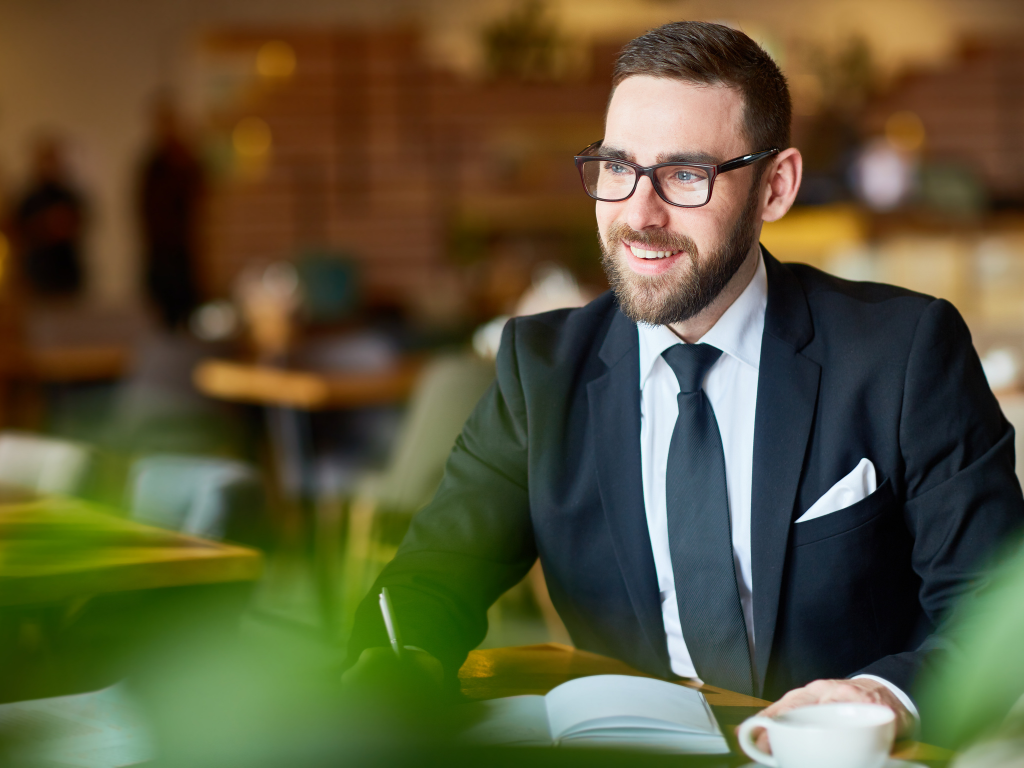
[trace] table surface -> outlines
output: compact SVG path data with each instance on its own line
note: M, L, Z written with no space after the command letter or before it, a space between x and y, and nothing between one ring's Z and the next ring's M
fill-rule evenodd
M38 497L11 489L0 489L0 606L32 604L102 593L255 580L262 569L262 555L258 551L160 529L115 516L101 506L74 499L48 496Z
M5 379L57 384L107 381L122 378L129 370L134 350L130 344L107 343L99 344L51 345L17 347L5 351L4 359L0 361L0 375Z
M479 700L526 694L544 694L563 682L580 677L599 674L618 674L651 677L617 660L556 643L472 651L459 673L462 694L468 698ZM677 684L700 690L712 707L734 751L738 752L732 728L771 702L688 680L680 680ZM897 744L893 757L911 761L945 764L953 755L947 750L920 742L904 741ZM741 754L735 754L739 765L750 761Z
M210 359L200 362L193 372L193 380L198 390L207 396L223 400L269 406L314 410L356 408L397 403L407 398L411 392L423 363L422 358L414 357L402 361L393 367L379 371L321 371L292 369L254 363L246 363L220 359Z
M30 378L47 383L75 383L121 379L129 369L134 350L129 344L92 344L32 348L26 352L27 372Z

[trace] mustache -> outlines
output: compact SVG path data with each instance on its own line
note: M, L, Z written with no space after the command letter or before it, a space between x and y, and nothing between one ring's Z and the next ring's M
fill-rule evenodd
M673 234L660 229L640 231L635 230L623 222L617 222L609 227L606 246L614 251L616 242L626 241L646 246L648 250L665 251L685 251L691 258L698 257L698 250L695 242L689 237L683 234Z

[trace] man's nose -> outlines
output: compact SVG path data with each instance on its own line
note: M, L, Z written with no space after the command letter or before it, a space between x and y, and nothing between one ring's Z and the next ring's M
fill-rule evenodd
M631 228L637 231L653 227L662 228L667 226L669 222L668 206L658 195L653 186L652 179L642 175L633 194L626 202L627 209L624 219Z

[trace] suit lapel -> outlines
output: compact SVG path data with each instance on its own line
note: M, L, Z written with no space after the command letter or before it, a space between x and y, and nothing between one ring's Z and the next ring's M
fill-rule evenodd
M588 384L589 414L596 442L594 446L602 504L617 558L634 610L653 653L667 675L670 671L657 579L643 498L640 440L639 354L638 333L635 325L617 310L599 354L609 370Z
M813 336L813 326L805 295L795 276L764 250L768 284L768 299L760 360L754 438L751 513L751 533L753 600L758 691L763 691L777 620L788 538L796 496L817 402L821 366L799 353Z

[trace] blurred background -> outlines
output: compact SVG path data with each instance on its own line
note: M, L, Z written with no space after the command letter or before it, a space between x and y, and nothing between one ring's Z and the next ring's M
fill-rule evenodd
M392 554L414 511L431 497L460 424L493 378L493 354L506 317L584 303L607 288L600 268L592 201L581 190L571 156L600 136L613 59L623 42L655 25L688 17L741 27L774 55L789 79L794 101L794 141L807 163L798 205L782 221L766 226L762 241L780 260L806 262L843 277L894 283L951 300L963 314L1009 420L1024 420L1024 49L1024 6L1016 0L775 0L379 0L375 3L317 0L0 0L0 479L0 517L61 498L65 515L114 515L134 536L154 525L180 537L161 544L184 551L201 540L258 550L259 564L200 579L232 586L229 610L252 637L301 643L304 652L337 658L357 601ZM29 675L5 699L93 688L60 648L108 645L112 616L124 617L124 606L81 619L96 601L81 577L116 560L111 539L100 536L71 588L46 598L26 598L22 572L0 572L17 606L0 643L53 675ZM537 570L492 610L489 647L567 639ZM24 534L24 561L48 579L57 559L37 527ZM104 590L149 604L147 580L135 574ZM196 578L169 577L157 586L187 589ZM85 625L70 644L53 639Z

